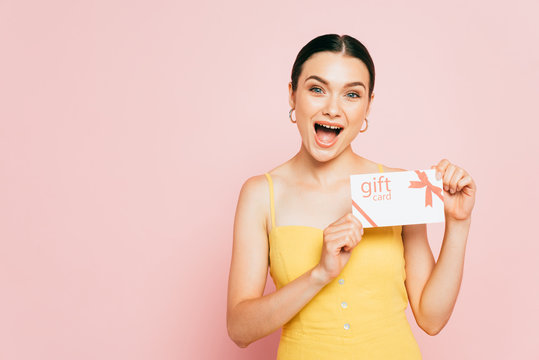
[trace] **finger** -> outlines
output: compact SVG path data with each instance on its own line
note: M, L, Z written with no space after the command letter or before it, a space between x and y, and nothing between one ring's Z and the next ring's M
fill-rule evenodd
M353 242L350 241L346 243L342 248L342 250L346 251L350 251L355 248L356 244L357 243Z
M326 234L324 238L326 242L333 242L338 241L341 239L349 237L353 235L354 231L355 230L347 229L346 229Z
M347 251L351 248L349 246L345 248L345 246L349 245L351 239L347 236L341 236L334 239L328 239L330 240L326 242L326 247L328 252L333 255L338 255L342 248L343 249Z
M346 216L347 220L351 221L355 221L358 220L356 216L354 215L352 211L350 211L350 212L346 214Z
M470 176L466 176L462 178L457 182L457 191L459 191L462 189L471 182L471 178Z
M353 218L354 223L356 224L360 231L361 235L363 235L364 231L363 225L359 219L355 216Z
M439 180L441 177L441 175L436 165L432 165L430 168L430 169L434 169L436 170L435 172L435 176L436 180Z
M331 229L332 227L347 223L349 223L354 217L352 213L353 212L348 212L348 213L344 215L340 218L326 227L326 231L327 229L330 233L332 231Z
M350 250L351 250L357 246L361 239L361 235L359 234L358 230L355 230L353 235L350 236L350 238L349 242L345 246L345 250L349 251Z
M352 223L360 229L361 234L363 234L363 226L361 222L353 213L354 212L349 212L351 213L347 214L349 219L350 219L350 223Z
M345 247L345 250L349 250L355 247L359 243L361 236L358 229L354 229L350 230L345 230L329 235L326 241L333 242Z
M473 195L472 191L475 191L475 184L472 178L469 175L464 177L458 181L457 186L458 191L463 190L461 191L467 195L471 196Z
M353 227L349 228L345 228L339 231L336 231L331 233L327 235L327 241L333 241L340 238L353 237L355 241L356 240L360 240L362 236L361 235L360 230L356 227Z
M450 193L453 194L457 192L457 182L464 176L464 172L462 168L456 167L456 169L453 174L449 182L449 185Z
M453 174L456 169L455 165L451 164L449 164L445 171L444 175L443 176L443 186L445 191L449 192L449 182Z
M330 226L335 225L337 225L346 222L348 219L349 214L351 214L351 212L349 212L332 223L331 222Z
M436 178L439 180L442 178L446 170L446 169L450 163L447 159L443 158L436 166L437 172L439 172L440 176Z
M332 225L327 229L332 232L339 231L345 229L358 228L358 229L361 233L363 229L363 226L359 220L354 216L351 217L353 218L337 225Z
M333 225L329 227L328 228L328 234L331 233L336 233L345 230L351 230L355 225L353 222L349 221L336 225Z

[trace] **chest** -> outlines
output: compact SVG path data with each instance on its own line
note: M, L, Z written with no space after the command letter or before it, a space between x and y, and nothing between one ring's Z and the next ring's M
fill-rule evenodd
M274 199L275 215L275 226L300 225L323 229L352 210L351 194L349 183L348 186L344 185L334 189L316 189L308 190L292 187L282 188L276 191Z

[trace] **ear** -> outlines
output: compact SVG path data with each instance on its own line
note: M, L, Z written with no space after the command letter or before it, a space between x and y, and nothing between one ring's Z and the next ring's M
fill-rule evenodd
M292 89L292 82L289 82L288 86L289 92L289 104L292 109L296 108L295 107L295 95Z
M374 91L371 95L371 97L367 107L366 113L366 117L368 117L370 110L375 94Z

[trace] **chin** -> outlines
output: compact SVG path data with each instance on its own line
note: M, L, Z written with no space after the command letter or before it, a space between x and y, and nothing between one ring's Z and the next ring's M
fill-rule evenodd
M320 162L326 162L335 159L342 152L337 148L325 149L321 149L316 147L316 144L313 144L313 145L310 152L312 157L316 160Z

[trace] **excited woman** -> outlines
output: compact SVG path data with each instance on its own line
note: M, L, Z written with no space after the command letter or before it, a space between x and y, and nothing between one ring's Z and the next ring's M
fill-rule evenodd
M358 134L367 130L367 119L374 96L375 68L369 52L358 40L346 35L327 34L313 39L301 49L294 63L289 85L290 121L297 125L301 138L301 149L291 159L264 174L251 177L242 185L235 215L232 256L228 288L227 325L229 337L241 348L283 327L276 359L421 359L421 354L406 317L405 310L409 302L417 324L429 335L436 335L449 320L456 301L461 283L467 238L475 199L476 185L467 171L443 158L436 166L438 180L443 179L444 195L445 232L439 257L436 263L427 239L426 224L364 228L351 211L350 175L379 172L407 171L399 168L389 168L354 153L351 144ZM263 297L268 267L277 290Z

